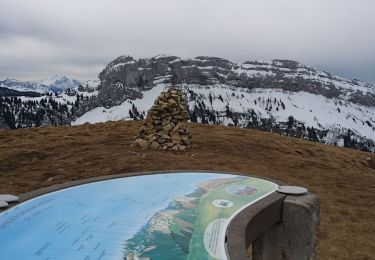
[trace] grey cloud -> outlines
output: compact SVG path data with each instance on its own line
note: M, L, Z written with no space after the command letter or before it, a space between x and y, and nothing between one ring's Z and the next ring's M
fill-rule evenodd
M367 80L375 80L375 29L375 16L371 15L375 7L375 2L371 0L314 0L269 0L255 1L235 0L231 1L217 0L165 0L161 1L147 0L134 1L114 0L63 0L1 0L0 5L0 78L11 76L16 77L36 77L50 73L60 73L82 78L95 77L110 60L122 54L128 54L137 57L148 57L163 53L180 56L185 58L201 55L210 55L222 57L238 62L253 59L266 59L281 58L294 59L306 64L338 73L343 76L360 78Z

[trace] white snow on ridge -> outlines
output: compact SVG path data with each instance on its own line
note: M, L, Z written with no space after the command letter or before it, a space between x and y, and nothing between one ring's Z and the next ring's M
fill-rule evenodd
M255 76L260 77L266 77L270 76L271 77L277 75L274 72L265 70L253 70L238 68L240 69L233 69L233 71L239 75L243 73L245 73L247 76L251 78Z
M24 92L25 91L30 91L37 92L43 94L50 91L62 92L68 89L72 89L79 86L80 82L75 79L71 79L65 76L60 75L56 75L41 80L35 81L29 81L23 82L15 79L7 80L3 81L0 85L2 87L4 87L18 91Z
M97 87L98 87L100 83L100 79L98 78L91 80L87 80L84 85L89 88L92 89L97 89Z
M362 120L369 120L374 126L375 122L375 108L363 106L340 100L335 100L329 99L320 95L316 95L305 92L292 92L274 89L257 89L250 91L243 89L234 89L226 85L221 85L211 86L204 88L200 86L191 86L190 84L189 89L200 95L205 102L206 107L210 108L215 111L225 111L227 104L232 112L247 113L250 108L263 118L270 118L271 114L278 122L287 122L289 116L293 116L297 120L303 122L308 126L320 129L325 128L337 127L351 129L363 136L375 140L375 131ZM263 100L269 99L271 100L272 110L268 111ZM280 105L277 111L274 102L275 98L277 103L281 101L285 104L285 111ZM213 99L212 106L209 100L210 93ZM195 104L189 103L190 109L194 108ZM224 102L222 102L219 96L223 98Z
M307 80L311 80L315 82L319 82L325 84L334 84L336 87L351 91L352 92L357 91L361 91L365 94L369 92L375 93L375 86L364 82L346 79L338 76L332 75L331 76L326 72L317 69L309 68L301 64L300 63L296 69L292 69L284 67L282 63L278 61L272 61L274 62L251 63L247 63L235 64L240 67L237 69L232 68L232 71L238 74L245 73L249 77L272 77L276 75L273 71L280 71L284 73L282 77L289 78L296 78L300 77Z
M44 85L35 83L30 83L24 84L23 82L17 81L15 79L16 84L9 86L2 83L1 82L0 87L2 87L18 91L22 92L33 91L31 92L36 92L42 94L48 92L48 87Z
M189 91L193 91L205 105L209 110L216 111L221 115L218 119L223 125L233 124L232 119L226 117L225 112L228 106L231 112L236 112L248 114L251 109L262 118L270 118L271 116L279 122L287 122L290 115L296 120L304 122L306 127L312 127L320 129L325 128L342 128L351 129L362 136L375 140L375 130L364 121L368 120L373 125L375 125L375 108L355 104L341 100L334 100L318 95L311 94L306 92L294 92L284 91L280 89L256 89L251 91L246 89L237 88L227 85L218 84L209 86L193 85L184 84L182 87L189 97ZM143 98L131 101L127 100L120 105L107 109L103 107L96 108L88 112L72 123L72 125L79 125L87 122L92 123L121 120L132 120L129 114L129 111L133 105L137 108L138 112L147 114L157 96L170 85L161 83L152 89L143 93ZM189 110L193 110L196 105L196 101L189 101ZM246 126L246 121L240 121L239 126ZM267 99L271 100L267 106ZM212 98L212 105L210 101L210 95ZM283 109L281 103L286 107ZM269 105L272 105L271 112Z
M72 89L80 85L81 83L77 80L68 78L68 77L61 75L56 75L49 77L39 81L36 81L35 84L39 85L43 85L48 87L52 87L62 89L60 90Z
M176 59L168 62L170 64L172 64L178 62L179 62L182 60L179 58Z

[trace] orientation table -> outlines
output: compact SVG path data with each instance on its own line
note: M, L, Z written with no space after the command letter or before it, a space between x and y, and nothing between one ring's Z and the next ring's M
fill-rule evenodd
M123 259L228 259L226 244L226 236L228 227L234 217L254 203L265 198L279 188L278 184L264 179L239 175L210 172L169 172L117 178L87 183L53 191L24 201L0 213L0 239L1 243L0 260L24 259L35 260L60 259L82 259L86 260Z

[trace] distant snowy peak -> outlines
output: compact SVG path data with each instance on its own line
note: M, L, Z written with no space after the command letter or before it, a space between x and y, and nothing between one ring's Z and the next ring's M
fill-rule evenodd
M78 80L69 78L65 76L59 75L54 76L50 77L37 81L20 81L16 79L7 79L3 81L0 81L0 87L3 87L18 91L32 91L40 93L53 92L58 94L63 92L68 89L73 89L77 87L81 84Z
M80 81L79 81L75 79L71 79L65 76L61 75L54 75L56 76L49 77L35 83L38 84L43 85L48 87L49 91L51 91L57 93L61 93L68 89L73 89L77 87L81 84Z
M31 82L25 81L25 82L17 80L18 79L5 79L7 80L0 81L0 87L2 87L22 92L31 91L42 93L48 92L48 87L44 85L39 84L36 82Z

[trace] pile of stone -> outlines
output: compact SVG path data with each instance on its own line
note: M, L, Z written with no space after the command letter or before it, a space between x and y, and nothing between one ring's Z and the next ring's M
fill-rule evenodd
M173 150L180 151L192 146L191 135L189 132L187 123L189 119L189 114L187 110L187 103L185 98L180 90L173 87L167 91L160 94L149 111L145 122L141 128L139 134L133 144L144 148L148 148L166 150Z

